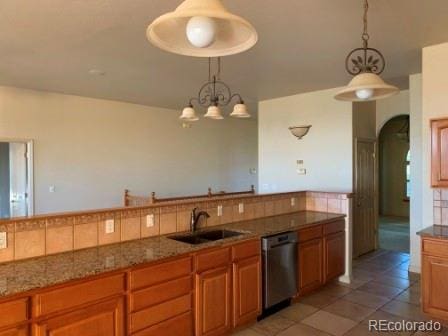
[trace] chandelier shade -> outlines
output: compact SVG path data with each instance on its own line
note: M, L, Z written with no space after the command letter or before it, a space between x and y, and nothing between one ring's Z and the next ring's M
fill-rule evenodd
M354 102L375 100L389 97L398 93L399 89L396 87L388 84L383 81L380 76L373 73L365 72L354 77L347 86L336 94L335 99L343 101L352 101Z
M181 120L188 121L195 121L199 120L199 119L196 114L194 109L192 106L188 106L184 108L180 117Z
M237 118L250 118L251 116L248 112L247 106L242 102L240 102L234 106L233 112L229 115L232 117Z
M204 116L204 117L215 120L221 120L225 118L222 116L221 111L219 107L215 105L212 105L208 107L207 112Z
M255 45L258 39L257 33L254 27L247 21L241 17L231 13L224 7L220 0L186 0L172 12L163 15L154 20L147 28L147 38L154 45L165 51L188 56L203 57L217 57L230 55L240 53L249 49ZM214 38L208 41L211 43L197 44L187 35L187 28L192 18L202 18L200 17L214 20L213 29ZM208 25L206 28L211 24L204 22ZM192 32L189 30L188 35Z

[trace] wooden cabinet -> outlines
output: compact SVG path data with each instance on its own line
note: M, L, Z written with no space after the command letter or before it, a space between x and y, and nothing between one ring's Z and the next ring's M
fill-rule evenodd
M322 238L319 238L299 243L298 254L298 291L299 295L304 295L322 286L323 282L323 242Z
M108 301L79 309L69 313L52 318L42 320L33 325L33 335L36 336L102 336L106 335L115 336L121 336L125 335L124 326L124 298L115 298Z
M345 232L337 232L324 237L324 282L326 283L344 274L345 270Z
M298 254L298 296L302 296L318 289L328 282L344 274L345 270L345 223L342 219L332 222L299 230L298 235L299 239Z
M448 288L446 284L448 283L448 240L423 239L422 242L422 301L423 311L430 315L444 320L448 319Z
M229 331L231 327L230 318L231 320L231 270L230 266L225 266L205 271L196 275L196 336L203 336L222 335Z
M257 240L237 245L232 248L233 264L233 327L238 327L256 321L256 319L261 313L262 300L261 295L262 277L261 270L260 241Z
M167 336L175 334L181 334L187 336L193 335L193 300L192 257L183 257L172 261L164 262L130 271L130 283L131 291L129 303L129 326L128 330L129 334L140 336L149 335Z
M0 336L26 336L30 335L29 332L29 327L27 326L20 326L22 327L17 327L10 329L2 331L0 331Z
M432 161L431 159L432 167L431 171L432 181L432 187L448 187L448 118L445 119L433 120L431 122L431 153Z

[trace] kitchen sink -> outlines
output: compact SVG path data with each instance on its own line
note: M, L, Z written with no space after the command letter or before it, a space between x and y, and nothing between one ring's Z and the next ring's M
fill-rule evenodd
M227 230L213 230L211 231L199 232L191 234L183 235L168 237L169 238L178 241L190 244L195 245L201 244L209 242L237 236L241 235L243 233Z
M214 241L223 239L238 236L242 234L239 232L232 231L226 230L214 230L212 231L207 231L199 234L200 237L211 241Z

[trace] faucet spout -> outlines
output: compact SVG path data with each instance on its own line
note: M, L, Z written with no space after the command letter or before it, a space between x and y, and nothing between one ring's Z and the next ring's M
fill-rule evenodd
M201 218L201 217L210 218L210 215L205 211L201 211L197 213L198 208L194 208L191 213L191 217L190 226L191 233L195 233L197 229L198 224Z

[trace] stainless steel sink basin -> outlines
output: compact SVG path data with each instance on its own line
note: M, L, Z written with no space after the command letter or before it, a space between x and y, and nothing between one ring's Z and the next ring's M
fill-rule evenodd
M201 244L209 242L237 236L243 234L238 232L227 230L211 230L213 231L198 232L198 233L182 235L169 237L168 238L178 241L194 245Z

